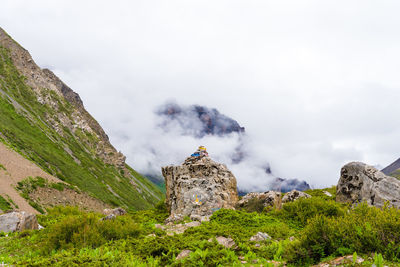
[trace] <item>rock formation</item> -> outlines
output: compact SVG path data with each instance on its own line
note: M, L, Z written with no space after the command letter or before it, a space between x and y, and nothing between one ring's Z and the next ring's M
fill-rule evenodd
M295 201L301 198L309 198L312 196L308 194L300 191L295 190L289 191L291 192L286 193L282 199L282 203L286 203Z
M341 176L337 186L337 193L336 200L339 202L345 202L356 203L365 201L370 205L381 207L387 202L393 206L400 207L400 181L395 178L386 175L372 166L359 162L351 162L343 167L341 170Z
M236 179L226 166L213 161L207 156L203 155L201 156L192 156L186 159L182 165L178 166L168 166L162 168L162 173L165 179L166 189L166 200L167 206L170 212L170 218L179 218L183 216L189 216L193 219L201 220L210 215L215 211L221 208L233 208L238 201L237 186Z
M82 141L90 145L92 150L96 152L96 156L100 157L106 164L112 164L128 173L125 167L125 156L114 148L111 144L107 135L97 121L87 112L79 95L76 93L64 83L51 71L47 69L41 69L33 60L29 52L12 39L4 30L0 28L0 46L6 48L9 52L14 65L25 78L25 83L31 87L36 98L41 104L50 106L53 110L57 111L51 116L47 113L46 122L61 135L64 135L63 128L67 128L73 133L80 131L93 135L99 141L91 144L88 140L84 139ZM67 101L73 108L71 114L65 114L62 108L61 104L63 100ZM81 138L78 134L74 138Z
M6 214L0 215L0 232L13 232L27 230L38 229L39 227L37 220L36 215L24 212L11 212Z
M263 207L271 207L275 206L280 205L280 202L282 195L280 192L272 191L267 191L262 193L252 192L247 194L237 203L237 207L240 208L246 208L250 205L254 205L256 203L254 202L261 203Z

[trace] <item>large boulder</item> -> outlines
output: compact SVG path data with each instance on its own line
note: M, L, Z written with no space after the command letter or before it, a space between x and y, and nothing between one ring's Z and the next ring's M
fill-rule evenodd
M393 177L387 176L383 173L375 168L366 164L359 162L351 162L343 167L341 170L341 176L337 186L337 193L336 200L339 202L343 202L356 203L365 201L370 205L381 207L387 202L392 206L400 207L400 181Z
M165 179L166 189L166 203L169 210L171 218L178 218L182 216L201 217L206 217L210 215L215 211L221 208L225 208L229 209L234 207L238 200L237 185L236 179L226 166L213 161L205 154L200 156L192 156L186 159L182 165L178 166L168 166L162 168L162 173Z
M39 227L37 220L36 215L32 214L22 211L23 212L12 212L1 215L0 216L0 232L14 232L18 231L29 230L38 229Z

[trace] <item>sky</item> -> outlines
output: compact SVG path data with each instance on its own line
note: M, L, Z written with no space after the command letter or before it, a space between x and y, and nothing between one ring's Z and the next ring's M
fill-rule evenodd
M178 133L163 133L157 126L156 108L171 100L183 105L198 104L217 109L246 128L246 141L254 157L249 166L232 167L240 186L257 185L259 180L267 179L250 166L267 160L276 176L306 180L315 188L337 184L342 165L351 161L362 161L368 164L384 167L400 157L400 74L400 30L399 1L329 1L207 0L131 1L1 0L0 26L29 51L38 65L52 70L82 98L86 108L103 126L115 147L127 155L127 162L140 171L146 172L166 164L179 164L200 145L206 145L211 156L224 161L224 154L237 144L237 137L195 139Z

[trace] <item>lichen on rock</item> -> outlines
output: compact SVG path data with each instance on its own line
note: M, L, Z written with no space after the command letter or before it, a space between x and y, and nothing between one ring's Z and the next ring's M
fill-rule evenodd
M194 156L188 157L182 165L178 166L167 166L162 168L162 173L165 179L166 187L166 203L169 210L171 218L185 216L201 218L209 216L215 211L222 208L233 209L238 200L237 185L236 179L230 170L223 164L213 161L207 154L199 156Z
M379 207L383 207L386 201L391 206L400 207L400 181L393 177L387 176L383 173L375 168L366 164L359 162L351 162L343 167L341 170L341 176L337 186L337 192L336 201L353 203L366 202L367 204Z

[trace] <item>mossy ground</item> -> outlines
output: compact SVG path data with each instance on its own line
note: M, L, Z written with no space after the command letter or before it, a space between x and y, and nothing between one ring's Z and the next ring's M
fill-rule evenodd
M308 266L343 255L357 255L364 258L365 262L361 264L350 262L347 266L371 266L374 262L379 266L381 260L386 266L400 266L400 210L386 207L381 209L361 204L354 208L323 197L314 196L310 199L303 199L283 205L282 209L265 210L259 213L253 212L229 210L220 210L214 213L209 222L203 222L201 226L187 229L183 234L170 236L160 229L155 228L155 223L162 223L168 215L165 207L161 202L155 209L133 212L110 221L100 221L101 214L83 212L76 208L58 207L51 209L48 214L39 216L39 222L46 228L42 230L27 231L0 238L0 260L10 264L36 266L48 265L53 266L198 266L272 266L270 261L285 263L289 266ZM218 236L230 237L238 244L236 248L228 249L209 239ZM268 233L273 239L261 242L252 242L248 239L258 232ZM178 261L174 258L185 248L192 251L189 257ZM318 194L318 190L311 193Z

